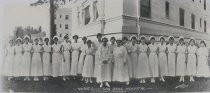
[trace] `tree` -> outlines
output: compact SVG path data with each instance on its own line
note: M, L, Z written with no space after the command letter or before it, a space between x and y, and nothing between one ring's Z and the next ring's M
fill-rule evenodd
M56 28L55 23L55 13L59 6L63 4L65 4L65 0L39 0L34 3L33 3L29 5L34 6L42 5L48 3L46 4L50 4L50 40L52 44L52 39L56 34L56 30L55 26Z

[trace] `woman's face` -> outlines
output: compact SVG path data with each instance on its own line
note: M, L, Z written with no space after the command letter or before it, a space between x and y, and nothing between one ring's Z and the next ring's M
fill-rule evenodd
M54 38L54 42L57 43L58 41L57 37L55 40Z
M25 43L28 43L29 41L29 39L24 39Z
M38 44L39 40L37 39L35 39L35 43Z
M121 43L123 42L120 41L115 42L117 43L117 46L121 46Z
M191 47L192 46L195 44L193 40L191 40L190 43Z
M201 47L205 47L205 44L203 42L199 45L201 45Z
M106 45L108 41L109 40L103 39L102 41L104 46L105 45Z
M21 45L21 40L17 40L17 44L20 45Z
M111 39L110 41L113 45L115 43L115 39Z
M174 42L173 38L172 40L171 38L169 41L170 44L173 44Z
M14 45L13 44L13 41L11 39L9 42L10 46Z
M135 39L133 39L131 40L133 44L137 42L137 40Z
M184 44L184 40L182 39L178 42L180 42L180 44Z
M91 46L91 42L87 42L87 45L90 46Z
M45 39L45 43L48 43L49 41L49 39Z
M96 39L101 40L102 38L102 36L100 35L96 37L98 38Z
M145 44L145 39L141 39L141 43Z
M165 42L165 40L161 38L160 41L161 43Z
M152 39L150 40L152 44L153 43L155 42L155 39Z

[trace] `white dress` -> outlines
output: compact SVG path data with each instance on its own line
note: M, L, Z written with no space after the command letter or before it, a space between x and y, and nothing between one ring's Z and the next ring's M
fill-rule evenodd
M65 63L63 59L62 61L62 68L61 66L62 71L62 75L65 76L69 76L70 74L70 56L71 44L69 43L63 42L62 44L64 52L62 53L64 53Z
M177 59L176 72L176 76L182 76L186 75L186 56L185 58L186 54L185 55L186 51L186 46L184 45L180 45L178 46L177 47L177 52L176 50L177 54Z
M175 44L171 45L169 45L171 44L167 45L168 53L168 75L166 76L175 76L176 72L176 64L175 62L176 58L175 60L176 56L175 53L176 49L176 45Z
M114 66L114 56L113 52L115 47L116 47L116 44L111 44L110 47L110 52L111 52L110 56L111 60L110 59L111 63L111 78L113 78L113 74Z
M97 42L95 44L95 49L96 47L95 52L95 57L94 64L95 62L94 71L94 77L96 78L100 78L100 71L101 73L100 69L101 71L101 66L98 55L99 55L98 48L100 47L101 43Z
M101 78L97 78L97 82L100 82L109 81L110 83L111 79L111 59L110 61L111 57L110 59L111 56L110 55L111 53L109 45L105 46L107 47L101 46L100 46L98 50L99 52L99 59L101 66L101 71L100 75L101 73ZM104 64L103 61L107 61L107 64Z
M151 77L150 73L149 62L148 56L147 53L148 47L145 43L144 45L140 44L138 49L139 53L138 59L137 72L138 70L137 74L136 74L138 79Z
M51 68L52 64L50 62L50 57L51 59L50 55L51 49L51 45L48 45L44 44L43 47L44 50L43 55L43 68L44 76L50 76L52 73L52 66Z
M94 66L93 61L94 61L93 57L94 53L94 49L91 47L92 48L87 48L84 50L86 57L85 57L83 69L82 74L83 77L93 77Z
M190 75L195 76L196 75L196 71L197 69L196 64L197 60L196 55L197 47L193 45L194 46L189 45L191 46L188 46L187 50L188 52L188 56L187 69L187 75L189 75L192 76Z
M129 58L128 64L129 70L129 74L130 78L136 78L137 77L136 73L137 75L137 71L138 57L138 45L137 44L133 45L134 44L130 43L127 52L128 50L128 58L129 56L128 60Z
M159 59L158 57L159 61L159 63L160 67L159 65L160 69L160 75L163 76L167 76L168 74L168 65L166 51L166 46L164 43L163 45L159 44L158 48L159 50Z
M158 46L154 44L155 45L150 44L149 46L150 52L149 57L150 71L152 77L159 77L159 65L157 53Z
M12 46L8 46L7 48L6 46L6 53L7 53L5 61L3 65L3 76L13 76L14 61L14 48L16 47Z
M81 45L80 43L72 43L72 55L71 68L71 74L72 76L76 76L78 72L77 69L78 71L79 54L79 52Z
M23 56L23 60L21 72L21 76L30 76L30 71L31 67L30 69L31 63L31 54L32 44L23 44L23 52L24 52Z
M15 48L15 56L14 67L13 71L14 69L13 74L15 77L21 76L21 72L22 62L22 56L23 58L22 52L23 50L22 45L18 45L20 46L16 45Z
M53 51L52 58L52 76L55 77L62 76L61 68L62 60L61 49L61 45L59 44L55 45L57 44L53 44L52 47Z
M197 71L196 76L199 77L210 77L210 73L208 61L208 55L209 57L208 49L206 47L202 47L197 50L198 60Z
M113 81L126 82L130 81L129 80L128 66L127 63L125 64L124 62L127 62L127 58L128 54L127 56L127 51L125 47L123 46L119 46L121 47L115 47L113 52L115 61L114 62L114 68L113 77Z
M31 76L43 76L43 65L41 59L41 54L40 56L41 48L43 48L39 45L33 45L33 53L31 67Z
M84 42L81 46L81 50L80 48L81 53L79 58L78 69L78 74L82 74L84 62L85 56L85 51L87 48L87 44L84 44Z

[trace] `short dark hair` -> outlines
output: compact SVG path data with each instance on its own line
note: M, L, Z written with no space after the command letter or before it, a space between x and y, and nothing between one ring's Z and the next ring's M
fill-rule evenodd
M115 37L111 37L110 40L116 40L116 38Z
M97 38L100 37L104 36L100 33L98 33L97 36Z
M79 38L78 35L74 35L73 38L73 39L77 38L78 39Z
M83 40L87 40L87 37L84 36L82 39Z

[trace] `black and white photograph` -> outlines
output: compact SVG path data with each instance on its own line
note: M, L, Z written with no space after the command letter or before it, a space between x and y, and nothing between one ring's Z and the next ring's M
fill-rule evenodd
M28 93L141 93L150 92L154 93L173 92L210 92L210 4L210 0L0 0L0 60L0 92L13 93L19 92Z

